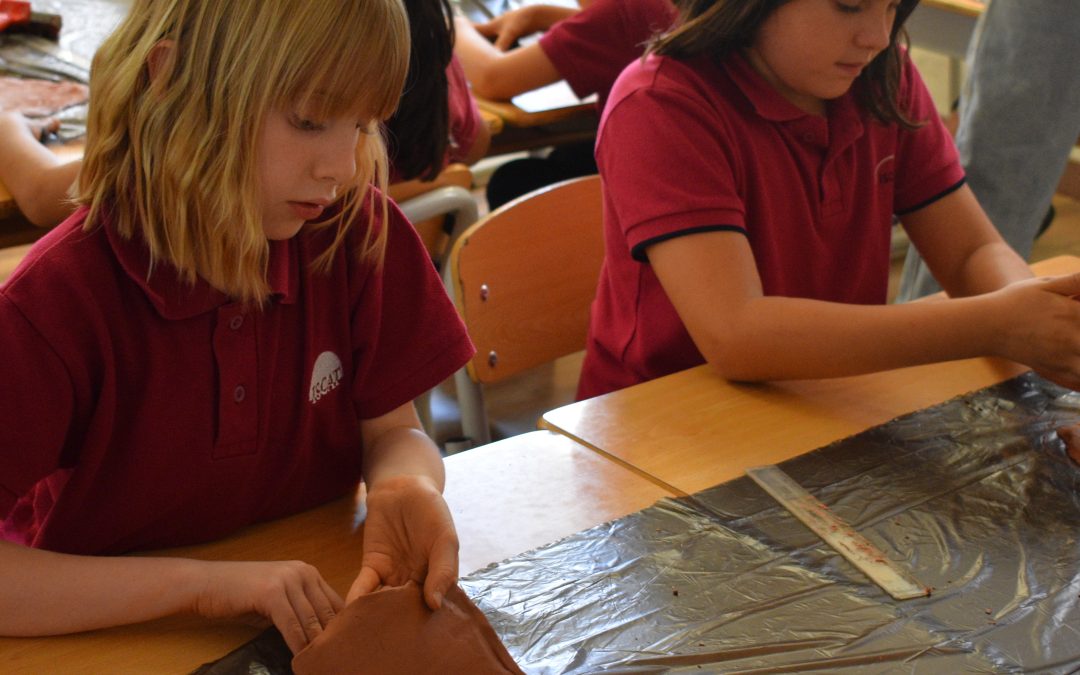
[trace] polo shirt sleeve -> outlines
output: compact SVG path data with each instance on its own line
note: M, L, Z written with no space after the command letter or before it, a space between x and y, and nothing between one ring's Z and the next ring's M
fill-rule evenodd
M3 375L3 383L0 387L0 521L6 518L16 501L39 481L54 472L59 466L71 423L74 396L69 375L61 360L14 302L0 290L0 371Z
M448 158L452 162L462 161L469 153L484 123L479 109L471 93L463 68L455 54L446 70L448 85L450 128L450 146Z
M911 59L905 58L900 90L901 109L905 110L910 120L924 123L914 131L898 130L894 207L894 212L901 215L921 208L959 188L964 183L964 172L954 143L939 114L927 88Z
M475 351L462 322L446 293L429 255L415 231L395 205L391 204L384 263L380 270L371 270L364 281L358 285L358 297L354 300L351 320L354 358L353 400L361 419L370 419L391 411L438 385L466 363Z
M744 201L740 195L736 144L730 141L730 130L723 122L722 116L689 86L658 82L650 78L645 85L613 98L602 122L597 144L597 161L604 179L605 203L611 207L635 260L646 261L646 247L663 240L711 230L732 230L745 232ZM622 77L634 80L640 73L638 64L633 64ZM621 80L615 91L620 91L625 81Z
M588 7L552 26L539 40L539 44L562 78L566 80L576 95L583 98L595 93L605 96L624 67L644 52L643 42L652 34L646 28L627 26L621 4L628 0L595 0Z

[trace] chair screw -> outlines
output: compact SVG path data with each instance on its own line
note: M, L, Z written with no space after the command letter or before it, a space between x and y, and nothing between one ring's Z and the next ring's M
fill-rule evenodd
M497 351L493 350L489 352L488 358L488 362L489 366L493 368L497 366L498 361L498 357L496 352Z
M480 299L485 302L489 296L490 290L487 284L482 284L480 287Z

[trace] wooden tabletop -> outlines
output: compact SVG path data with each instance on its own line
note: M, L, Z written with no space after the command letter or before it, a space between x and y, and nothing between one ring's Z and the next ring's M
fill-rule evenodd
M662 489L560 435L540 430L448 457L446 497L458 526L462 574L648 506L668 494ZM254 637L260 629L230 622L205 620L185 615L137 625L66 636L24 639L0 638L0 673L189 673L203 663L215 660ZM254 526L220 542L166 551L170 555L219 560L263 560L300 559L315 565L330 584L344 596L358 571L362 552L360 535L352 530L353 499L343 499L317 509L274 522Z
M515 127L532 127L548 125L585 116L596 117L596 106L592 102L560 107L534 112L527 112L515 105L510 101L491 100L480 97L476 97L477 104L481 111L495 115L507 125Z
M740 476L750 466L776 463L958 395L1008 379L1024 370L1009 362L981 358L893 370L853 377L740 385L726 381L705 365L560 408L544 414L540 426L565 434L677 494L695 492ZM1080 271L1080 258L1064 256L1033 265L1036 273L1049 275Z
M939 10L970 17L978 17L986 8L986 2L982 0L922 0L920 6Z

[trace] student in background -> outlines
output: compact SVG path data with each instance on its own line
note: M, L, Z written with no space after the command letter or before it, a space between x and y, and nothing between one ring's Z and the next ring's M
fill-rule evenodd
M1080 293L1080 277L1033 280L1026 264L998 235L968 189L953 145L918 74L899 42L903 24L918 0L707 0L688 4L679 26L655 43L647 59L630 65L614 87L600 125L597 154L604 194L606 251L578 396L592 396L707 362L726 378L745 381L832 377L982 355L996 355L1026 364L1066 386L1080 386L1080 305L1069 297ZM954 299L886 306L892 214L899 214L910 238Z
M1034 240L1046 222L1045 216L1080 132L1080 40L1076 34L1080 21L1080 4L1074 0L993 0L982 15L968 55L969 74L961 100L957 144L970 188L1005 240L1024 258L1029 258ZM941 290L917 251L911 250L906 260L897 301L907 301Z
M387 123L388 149L391 160L391 182L414 179L433 180L449 162L474 163L485 155L490 143L490 133L471 94L461 64L454 54L454 31L451 6L447 0L403 0L410 19L411 45L409 72L398 109Z
M404 0L410 23L411 49L408 75L401 99L393 115L386 123L390 167L389 178L392 183L414 179L433 180L449 162L474 163L485 155L490 143L490 133L471 94L461 65L453 53L454 33L451 8L446 0ZM68 191L78 173L80 161L62 161L40 142L55 120L28 119L18 112L0 112L0 178L28 220L41 227L53 227L75 210Z
M669 0L593 0L580 10L546 5L529 5L506 13L487 23L475 25L463 18L458 17L456 50L475 93L488 99L501 100L564 79L578 97L598 96L597 109L602 111L612 85L624 67L642 54L648 39L670 27L676 11ZM546 159L531 158L509 162L493 173L487 189L488 204L494 208L526 192L562 180L596 172L592 143L579 143L556 148ZM517 39L545 30L538 42L514 48Z
M77 213L40 239L0 292L0 539L0 635L19 636L67 633L191 612L212 618L260 615L274 622L294 652L318 635L344 603L313 567L299 562L215 562L162 557L117 557L124 552L212 541L249 524L295 513L352 493L363 475L368 493L363 556L349 598L383 585L420 581L427 603L435 608L457 576L457 537L441 492L444 476L440 454L418 423L412 400L462 366L473 350L422 245L404 218L374 187L386 182L385 149L377 128L396 106L408 67L408 23L395 0L136 0L125 20L94 57L86 153L76 187Z

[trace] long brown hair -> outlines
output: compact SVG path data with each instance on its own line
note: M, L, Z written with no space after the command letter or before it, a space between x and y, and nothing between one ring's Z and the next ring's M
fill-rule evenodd
M649 52L681 59L707 55L719 63L733 51L745 49L752 45L763 22L777 9L790 0L674 0L680 14L673 30L653 41ZM889 44L860 74L854 85L856 99L868 113L883 123L895 123L907 129L917 128L922 122L910 120L897 102L904 53L899 44L908 40L902 27L920 0L899 0Z
M377 124L395 109L407 69L409 43L407 18L399 0L135 0L127 18L98 50L93 62L86 151L77 186L77 201L90 207L85 228L94 228L107 212L124 238L140 231L149 249L152 263L169 261L188 282L202 275L232 297L260 305L269 294L265 276L269 247L261 222L257 153L264 119L270 111L309 101L319 115L354 114L373 123L357 147L357 173L346 186L340 214L325 225L338 228L334 243L315 263L325 269L351 224L374 193L367 185L386 183L386 155ZM366 236L359 255L381 261L385 239L385 226ZM147 65L162 44L169 46L153 79Z

